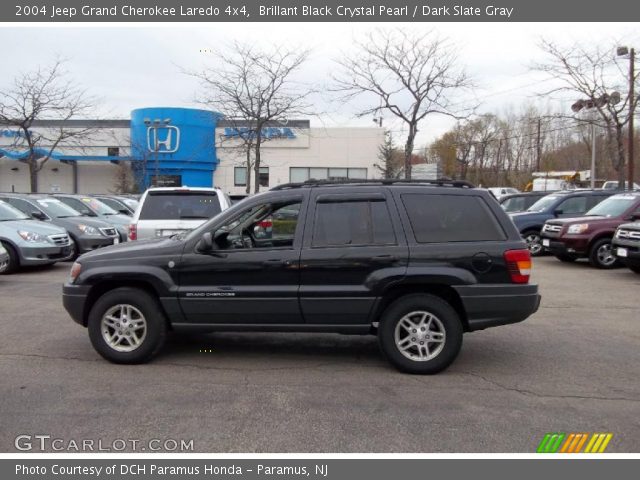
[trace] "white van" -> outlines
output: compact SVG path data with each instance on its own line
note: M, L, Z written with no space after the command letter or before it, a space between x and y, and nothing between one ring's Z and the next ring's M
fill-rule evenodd
M222 211L231 206L231 200L220 188L166 187L149 188L142 196L139 204L133 216L129 231L129 240L135 240L170 236L188 231L196 228Z

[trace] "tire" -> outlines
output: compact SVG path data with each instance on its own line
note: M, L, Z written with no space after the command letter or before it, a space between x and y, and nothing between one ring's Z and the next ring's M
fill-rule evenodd
M592 266L602 269L609 269L617 267L619 265L619 261L613 252L611 246L611 238L602 238L593 243L589 251L589 261Z
M567 263L572 263L576 261L578 259L575 257L570 255L564 254L556 254L555 257L562 262Z
M160 351L165 341L167 332L167 324L166 319L156 299L144 290L128 287L122 287L108 292L101 296L92 307L88 320L89 337L94 348L102 357L114 363L121 364L135 364L147 362ZM133 332L138 341L128 340L134 337L125 333L115 340L118 331L127 332ZM113 338L113 347L106 338Z
M79 257L78 250L77 244L78 245L77 241L71 236L70 235L70 240L71 246L70 244L71 249L71 253L69 257L65 260L63 261L69 262L73 262Z
M19 255L13 247L13 246L5 242L0 242L7 252L9 257L8 263L4 266L0 266L0 275L13 273L19 269L20 265Z
M532 257L542 256L544 252L544 248L542 245L542 240L540 235L540 231L534 230L528 230L522 233L522 237L525 241Z
M435 374L447 368L456 359L462 344L463 329L459 316L449 303L437 296L426 294L412 294L401 298L392 303L383 313L378 327L378 338L381 349L391 364L401 371L413 374ZM406 345L404 352L399 348L398 343ZM406 329L411 323L415 325L417 329ZM424 360L419 360L418 354L422 356ZM437 337L443 341L435 341ZM420 328L426 328L422 333ZM433 341L426 341L429 337ZM414 338L411 333L417 334ZM425 343L420 345L420 340Z

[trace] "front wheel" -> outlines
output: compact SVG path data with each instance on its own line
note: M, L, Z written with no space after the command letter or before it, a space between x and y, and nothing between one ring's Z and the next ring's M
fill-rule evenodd
M378 332L378 338L382 350L390 362L398 369L404 372L416 374L435 374L447 368L456 358L461 348L463 331L462 325L458 315L451 305L439 297L426 294L415 294L400 298L390 305L382 315Z
M592 266L603 269L609 269L618 266L619 261L613 251L610 238L604 238L595 242L591 247L589 253L589 261Z
M167 328L164 315L156 299L144 290L128 287L123 287L108 292L98 299L91 310L88 321L88 329L91 342L95 350L106 359L114 363L128 364L143 363L149 360L158 353L165 341Z
M540 234L540 232L532 230L530 230L523 233L522 236L525 241L530 252L531 256L540 256L544 251Z
M15 272L20 267L20 262L18 254L14 248L8 243L0 242L1 245L6 249L8 256L8 260L0 264L0 275L5 274L9 274Z

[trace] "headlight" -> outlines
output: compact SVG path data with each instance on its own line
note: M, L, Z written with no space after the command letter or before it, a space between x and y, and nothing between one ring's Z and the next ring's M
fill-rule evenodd
M82 224L80 224L76 227L83 233L87 235L100 235L100 234L99 230L91 226L86 225Z
M80 273L81 269L81 264L75 261L71 268L70 273L70 283L74 283L76 279Z
M570 226L569 227L567 233L570 234L579 234L584 232L588 230L589 226L589 224L575 224Z
M18 233L22 238L28 242L49 242L48 238L44 236L34 232L24 231L18 231Z

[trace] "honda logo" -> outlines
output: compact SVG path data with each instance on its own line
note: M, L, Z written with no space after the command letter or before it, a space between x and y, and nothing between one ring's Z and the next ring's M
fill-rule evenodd
M180 131L178 127L174 126L150 126L147 130L147 139L149 151L155 153L173 153L178 150L180 142Z

